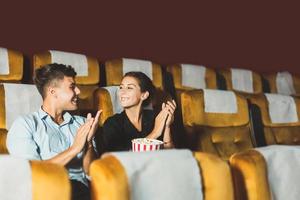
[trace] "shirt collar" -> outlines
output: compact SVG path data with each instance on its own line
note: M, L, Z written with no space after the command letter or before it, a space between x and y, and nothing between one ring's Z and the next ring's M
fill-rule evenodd
M59 126L61 126L70 122L73 118L71 114L67 112L66 111L63 115L64 122ZM43 119L45 119L48 115L50 118L50 115L42 109L42 108L41 106L38 112L40 118Z

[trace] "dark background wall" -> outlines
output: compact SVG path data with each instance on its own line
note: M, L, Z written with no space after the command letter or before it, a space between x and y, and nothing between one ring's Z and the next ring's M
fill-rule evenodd
M0 2L0 46L15 49L20 51L30 58L34 53L52 49L81 53L96 57L102 61L112 58L123 57L148 59L161 64L186 63L203 64L207 66L219 68L226 67L235 67L248 68L262 73L282 70L286 70L300 75L299 40L300 33L299 26L300 13L296 4L286 2L282 4L278 3L258 3L247 1L231 2L227 1L206 3L198 0L175 1L167 0L158 2L152 1L87 1L26 1L18 1Z

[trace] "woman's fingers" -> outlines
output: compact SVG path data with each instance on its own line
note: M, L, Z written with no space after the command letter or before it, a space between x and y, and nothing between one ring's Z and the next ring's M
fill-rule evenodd
M173 103L176 101L172 100L174 101L167 101L167 106L168 104L171 108L172 107L173 110L177 109L176 108L176 103Z

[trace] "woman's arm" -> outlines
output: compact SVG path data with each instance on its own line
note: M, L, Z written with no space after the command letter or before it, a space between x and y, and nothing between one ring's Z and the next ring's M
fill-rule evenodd
M159 137L163 134L164 147L167 148L172 148L174 147L173 142L171 135L171 124L173 123L174 119L174 113L176 109L176 104L174 100L162 104L162 109L155 119L155 123L153 131L146 137L152 139L156 139Z

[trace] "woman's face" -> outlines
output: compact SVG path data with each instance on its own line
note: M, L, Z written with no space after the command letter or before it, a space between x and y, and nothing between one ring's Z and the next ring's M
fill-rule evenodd
M136 78L128 76L124 77L120 85L119 95L119 99L121 104L123 108L129 108L134 106L141 105L145 95L145 93L142 93L138 82Z

